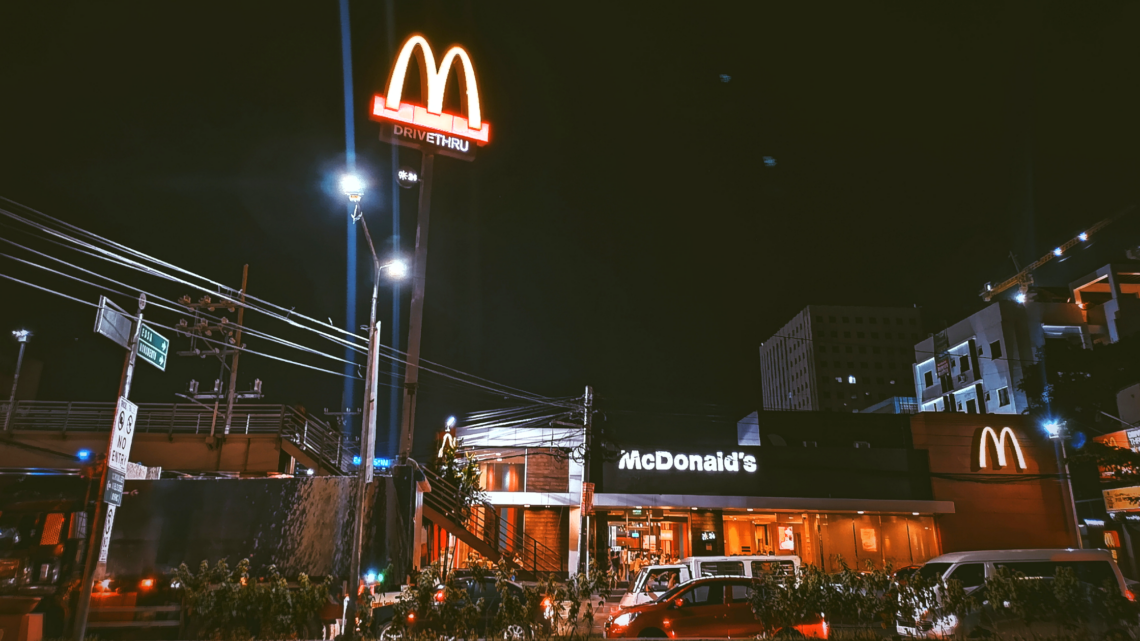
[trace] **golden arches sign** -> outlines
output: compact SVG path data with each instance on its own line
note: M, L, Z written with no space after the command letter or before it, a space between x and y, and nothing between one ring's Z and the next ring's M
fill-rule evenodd
M489 124L483 121L476 73L470 57L464 48L454 45L447 49L437 67L435 56L428 41L421 35L415 34L404 40L390 73L386 88L386 96L375 95L373 103L373 117L411 125L475 141L485 145L489 140ZM420 72L423 106L402 102L408 67L413 54L416 58ZM444 113L443 105L448 77L453 66L457 66L457 75L461 94L462 116Z
M1018 468L1024 470L1027 466L1018 440L1011 427L1003 427L999 434L991 427L986 426L981 432L979 452L979 468L987 468L987 439L992 440L997 452L996 467L1006 467L1006 442L1007 436L1016 456Z

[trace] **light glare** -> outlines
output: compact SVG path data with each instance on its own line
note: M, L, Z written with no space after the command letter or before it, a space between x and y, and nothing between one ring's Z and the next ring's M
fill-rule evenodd
M362 197L364 189L364 184L361 178L352 174L348 174L342 177L340 185L343 193L354 201L358 200Z
M403 260L394 260L383 267L387 269L389 277L395 280L402 280L408 275L408 266Z
M1015 294L1014 299L1017 303L1021 304L1025 303L1027 299L1025 293L1021 292Z
M1062 255L1062 247L1058 247L1053 250L1053 254L1058 257Z
M1050 421L1043 426L1050 438L1057 438L1060 434L1061 428L1058 422L1054 421Z
M453 416L449 416L446 421L446 426L449 428L454 427L456 424L456 418Z
M1078 239L1082 242L1084 242L1088 240L1088 234L1084 232L1083 232L1078 235Z

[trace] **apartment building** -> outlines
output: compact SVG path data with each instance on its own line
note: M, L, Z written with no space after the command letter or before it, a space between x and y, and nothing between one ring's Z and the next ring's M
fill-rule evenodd
M766 410L794 410L852 412L859 411L892 397L915 397L914 381L910 372L914 362L913 344L921 335L921 314L917 308L812 305L805 308L760 346L763 403Z
M1050 340L1068 341L1086 348L1115 342L1140 330L1140 263L1106 265L1070 283L1067 291L1054 292L1046 289L1033 289L1022 298L993 301L981 310L915 345L914 382L922 412L940 411L978 413L1021 414L1028 406L1026 396L1018 389L1025 371L1038 361L1038 351Z

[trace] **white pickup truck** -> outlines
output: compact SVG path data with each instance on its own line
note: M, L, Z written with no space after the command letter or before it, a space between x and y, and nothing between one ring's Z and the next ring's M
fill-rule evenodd
M642 568L620 600L619 608L623 609L654 601L670 588L696 578L716 576L742 576L751 578L763 574L783 576L794 576L801 563L800 557L794 555L782 556L755 556L688 557L675 564L646 566Z

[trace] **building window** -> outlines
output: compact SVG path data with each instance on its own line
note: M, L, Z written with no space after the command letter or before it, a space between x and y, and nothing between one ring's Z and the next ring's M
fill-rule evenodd
M924 374L924 379L925 387L929 388L933 386L934 382L933 377L933 371L926 371Z
M803 441L804 447L817 447L817 442L815 441Z
M839 346L832 346L831 351L834 353L839 353L840 351Z
M851 384L855 384L857 383L857 379L854 375L850 375L849 377L848 375L848 383Z
M871 317L868 319L870 324L877 324L877 318L873 317Z
M838 332L836 331L831 331L831 333L830 333L832 338L838 338Z
M1003 354L1000 340L991 343L990 346L991 355L991 359L994 360L1001 358Z
M857 449L861 449L870 448L871 444L866 441L855 441L853 446Z
M871 338L873 339L877 339L880 337L879 336L878 332L871 332Z
M856 317L855 321L856 321L857 324L862 324L864 319L861 317Z
M842 322L845 323L849 323L850 321L848 317L842 317Z
M849 369L853 369L855 365L854 362L849 362L851 361L847 362L847 366Z
M865 346L860 346L859 349L859 353L864 354L868 353L867 352L867 350Z
M911 339L914 340L918 340L918 334L914 333L911 334Z
M959 362L959 368L962 373L970 371L970 365L968 356L961 356Z
M909 324L913 326L917 325L916 320L917 319L912 318L910 319L909 320Z
M861 362L860 365L862 369L868 369L869 367L868 363L866 362Z
M845 332L844 333L844 338L851 338L851 332L847 331Z
M882 368L883 370L883 364L880 362L876 362L875 365L875 369L881 370Z
M818 330L817 333L817 337L820 338L825 338L826 336L826 331L822 330Z
M843 377L841 376L835 376L837 383L843 383ZM839 364L840 363L836 362L836 366L839 366Z
M888 318L883 318L882 320L882 324L885 325L889 325L890 323L890 319Z
M839 361L833 361L833 366L839 368L837 367L841 367L841 362Z
M876 354L880 354L882 350L878 347L873 347L872 352L872 353Z
M857 334L857 338L861 339L865 338L865 333L863 332L858 332Z
M853 347L851 346L846 346L845 349L846 353L853 353Z
M1000 406L1002 407L1010 405L1010 399L1009 392L1008 388L1002 388L998 390L999 407Z
M834 316L829 316L828 318L830 323L835 323L836 321L836 317Z
M884 383L884 378L882 377L877 377L876 379L876 383L880 385L883 385Z
M511 492L524 491L523 482L525 475L525 465L522 458L518 456L517 463L488 462L480 465L482 474L481 478L484 491L498 491Z
M823 322L823 317L818 315L814 318L816 318L816 322L821 323Z

